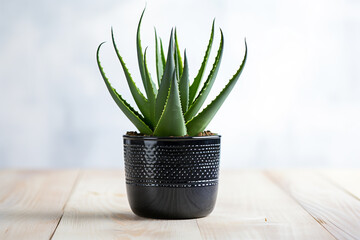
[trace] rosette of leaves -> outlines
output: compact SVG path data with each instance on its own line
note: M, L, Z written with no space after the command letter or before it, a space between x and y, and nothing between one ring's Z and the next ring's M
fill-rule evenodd
M119 52L115 42L113 31L111 28L112 43L123 70L126 79L131 93L140 112L134 109L111 85L103 70L99 58L99 51L104 42L100 44L97 50L97 62L100 72L110 94L118 106L126 116L142 134L156 136L195 136L204 130L215 115L233 88L240 76L245 65L247 56L247 46L245 40L245 53L240 67L213 101L199 112L213 85L217 75L222 58L224 43L223 33L220 28L221 38L217 53L210 72L200 88L206 65L207 65L214 38L214 20L213 22L210 37L204 57L199 70L194 80L190 82L188 61L185 50L182 58L179 47L176 30L171 32L166 59L164 53L162 41L157 35L155 29L155 38L156 46L155 50L156 70L156 76L157 80L155 84L149 72L146 61L147 49L143 52L140 37L140 28L142 20L144 14L144 10L139 20L136 39L138 64L145 94L140 91L128 70L124 61Z

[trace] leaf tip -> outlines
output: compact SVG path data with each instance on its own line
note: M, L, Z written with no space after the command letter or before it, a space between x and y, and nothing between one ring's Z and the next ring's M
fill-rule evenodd
M142 12L142 16L143 15L147 7L147 2L145 2L145 4L144 8Z
M224 36L223 32L221 28L218 29L220 29L221 37L221 42L224 42Z
M103 44L107 42L105 41L101 43L100 43L97 50L97 56L98 54L100 49Z
M142 20L144 14L146 9L146 3L145 6L140 17L138 25L138 31L137 29L138 35L140 31L140 27Z

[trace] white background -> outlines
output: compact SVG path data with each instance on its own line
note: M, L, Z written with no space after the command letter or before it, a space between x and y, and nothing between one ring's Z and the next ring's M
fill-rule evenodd
M216 36L211 57L207 70L209 71L219 43L219 27L224 31L225 46L221 68L208 102L217 94L236 71L243 57L245 36L248 42L249 52L247 64L239 82L207 129L222 134L222 167L360 167L360 0L307 0L299 1L271 0L237 1L233 0L205 1L183 1L148 0L142 28L143 49L148 45L148 63L154 78L154 25L167 47L170 28L177 26L180 49L187 49L191 77L195 76L200 66L209 37L212 19L216 17ZM129 102L133 103L123 74L110 43L110 27L113 25L118 46L133 76L140 85L135 46L136 25L146 1L104 0L100 1L0 0L0 167L33 168L95 167L104 168L123 166L122 136L126 131L135 129L117 107L107 91L98 71L95 59L96 47L103 41L107 41L101 53L102 63L108 76L115 87Z

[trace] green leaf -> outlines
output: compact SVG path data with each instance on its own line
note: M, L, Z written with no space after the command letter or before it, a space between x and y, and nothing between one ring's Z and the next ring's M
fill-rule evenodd
M178 82L176 77L177 75L174 69L172 76L171 84L170 89L164 110L156 127L154 131L154 136L182 136L186 135L186 129L185 122L182 111L178 87Z
M141 44L140 33L140 29L143 16L146 8L144 8L139 21L137 29L137 34L136 39L137 51L138 63L141 76L144 87L146 91L147 93L148 91L148 84L146 80L143 54Z
M178 55L178 54L176 50L176 46L175 45L174 54L175 66L175 70L177 77L177 79L180 79L179 70Z
M186 125L188 133L190 136L194 136L203 131L207 126L213 118L235 85L242 72L246 62L247 56L247 45L245 40L245 54L242 63L240 67L235 74L229 81L227 85L225 87L215 99L204 109L195 117L189 121Z
M174 56L174 52L173 33L173 29L171 32L169 44L167 60L164 72L158 92L156 101L155 112L155 118L156 122L158 121L163 111L170 87L171 79L172 79L172 75L175 69Z
M185 114L185 117L186 121L190 120L191 118L195 116L203 104L207 97L215 81L220 65L223 51L224 41L223 33L222 32L220 28L221 34L221 39L219 48L212 68L209 74L207 79L204 84L202 88L194 102L190 105L188 110Z
M183 65L180 51L177 38L177 32L175 28L175 39L176 55L176 59L178 68L178 72L179 76L182 76L183 69Z
M148 91L148 99L150 111L150 120L152 124L152 126L154 126L156 125L155 120L155 109L156 97L156 93L155 93L157 90L151 79L151 76L148 70L147 66L146 57L147 49L146 47L144 55L144 59L145 75L149 84Z
M161 80L163 74L165 63L166 62L162 61L161 51L158 45L158 39L156 31L156 28L155 31L155 43L156 49L155 47L156 63L156 68L157 74L158 86L160 86Z
M114 100L118 106L126 116L136 127L140 132L140 133L150 135L152 134L152 131L149 126L145 123L145 119L124 100L121 95L117 93L115 89L113 88L112 87L107 78L104 72L99 59L99 52L101 47L103 43L101 43L98 48L97 51L97 62L100 72L109 92Z
M144 56L144 60L145 74L147 81L150 87L149 88L149 94L148 92L149 98L156 99L157 91L156 85L155 84L152 80L150 72L148 70L146 58L147 47L145 50Z
M161 55L161 59L163 63L163 66L166 66L166 61L163 47L162 40L160 37L160 45Z
M132 95L139 109L144 116L147 121L147 123L150 123L149 120L151 118L149 109L149 105L148 101L137 87L131 76L131 75L126 67L126 65L118 51L115 41L113 31L113 29L111 29L112 41L114 49L121 64L125 75Z
M179 84L180 96L183 113L185 113L188 109L189 90L189 74L188 63L186 53L186 51L184 51L184 67L183 72L180 79Z
M197 75L194 80L190 87L189 94L189 104L190 106L193 102L198 90L201 80L207 64L208 58L209 57L213 41L214 34L214 30L215 18L213 21L212 27L211 34L206 51L200 68Z

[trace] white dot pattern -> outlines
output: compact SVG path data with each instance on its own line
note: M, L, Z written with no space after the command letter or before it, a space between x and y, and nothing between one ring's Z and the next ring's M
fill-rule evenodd
M125 171L126 173L126 183L144 186L177 187L197 187L217 185L218 180L220 153L220 139L213 139L204 141L200 140L193 141L159 142L154 141L138 140L134 141L126 139L124 143Z

